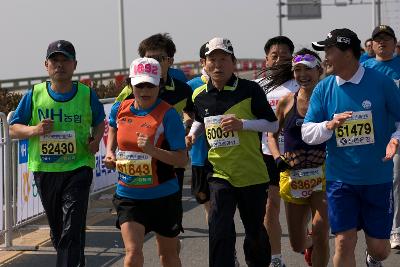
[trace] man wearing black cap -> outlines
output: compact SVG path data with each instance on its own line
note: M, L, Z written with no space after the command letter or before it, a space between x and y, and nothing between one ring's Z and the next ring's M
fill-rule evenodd
M277 132L277 120L261 88L257 83L239 78L234 75L236 60L231 42L227 39L215 37L206 44L206 51L205 68L209 78L208 82L194 91L192 96L195 107L195 121L186 139L188 144L193 143L205 127L205 133L209 148L207 162L210 193L209 238L209 263L211 267L235 267L235 259L234 254L236 236L233 217L238 207L245 230L244 250L247 266L268 266L271 260L270 247L267 233L263 223L267 194L268 173L261 153L261 132Z
M367 68L371 68L381 72L394 80L398 87L399 86L400 76L400 57L395 55L396 37L392 27L385 25L379 25L374 30L372 34L373 44L373 48L376 54L375 58L370 59L364 62L362 65ZM400 248L400 181L400 158L397 152L393 159L394 163L393 198L394 196L394 215L392 231L390 239L391 248Z
M21 100L10 122L10 137L21 139L29 139L28 150L28 167L33 173L35 181L50 227L51 240L57 252L57 261L56 266L70 267L85 266L85 259L84 255L85 239L86 216L90 186L92 182L94 163L95 165L94 155L98 150L100 140L103 136L105 115L104 110L95 93L88 87L81 83L72 81L72 77L77 65L75 50L70 42L63 40L52 42L48 47L45 64L50 80L33 86Z
M395 49L397 40L395 34L393 30L390 26L384 25L378 25L374 30L372 34L373 45L373 49L375 53L375 57L367 60L362 64L364 67L371 68L375 69L383 73L394 80L399 87L400 73L400 57L395 56Z
M327 147L326 172L327 183L326 188L328 203L328 213L332 232L335 236L335 253L333 261L335 267L350 266L356 266L354 252L357 241L357 230L363 229L366 241L366 260L367 266L381 266L381 261L387 258L390 253L390 245L389 240L393 217L393 203L392 188L393 164L391 160L396 152L399 137L391 134L395 126L393 118L398 121L400 117L400 93L392 80L375 70L365 68L359 65L360 49L360 41L355 33L348 29L337 29L330 32L325 40L313 43L314 50L325 50L325 63L328 74L332 74L320 82L314 90L310 100L310 104L302 128L303 140L309 144L319 144L326 141Z

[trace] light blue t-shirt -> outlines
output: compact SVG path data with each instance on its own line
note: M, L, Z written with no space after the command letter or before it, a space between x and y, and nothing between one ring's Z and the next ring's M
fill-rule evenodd
M171 179L154 187L146 188L128 188L121 185L117 184L116 194L119 196L134 199L155 199L170 195L177 192L179 190L179 186L177 178ZM164 136L168 143L171 151L181 150L186 149L185 140L185 131L180 116L174 108L170 108L165 114L163 120ZM117 128L116 120L119 107L121 103L117 101L113 105L109 117L109 123L110 127ZM149 113L160 103L161 99L158 99L154 105L148 109L138 110L131 106L130 111L137 116L144 116Z
M317 123L332 120L333 115L347 111L371 111L372 115L372 123L375 142L372 144L353 146L337 147L335 132L327 142L326 177L328 181L339 181L356 185L365 185L386 183L392 181L393 177L393 161L382 162L382 158L386 155L386 147L395 129L394 120L399 121L400 117L400 92L391 79L376 70L366 68L363 76L359 84L355 84L348 82L340 86L336 83L336 77L333 75L327 77L318 83L312 94L308 110L303 123L312 122Z
M374 56L371 56L366 52L364 53L360 56L359 62L362 63L371 58L374 58Z
M168 73L170 76L185 83L187 82L187 78L183 71L180 69L173 68L169 68Z
M189 155L191 158L191 162L193 166L204 166L204 163L207 157L208 151L208 147L206 141L205 135L203 134L200 136L198 136L196 141L192 146L191 150L189 151ZM205 84L206 80L203 76L198 76L200 77L196 77L186 83L192 88L193 91L199 87Z
M383 61L379 61L374 58L369 59L363 63L361 65L367 68L371 68L383 73L395 81L398 87L400 87L399 85L400 75L400 57L396 56L394 56L391 60Z

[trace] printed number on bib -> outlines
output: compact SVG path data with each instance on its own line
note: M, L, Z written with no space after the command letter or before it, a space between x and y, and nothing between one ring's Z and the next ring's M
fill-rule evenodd
M374 143L374 136L372 115L372 111L361 111L357 112L353 112L352 117L348 119L340 126L335 130L336 139L338 148L339 147L354 146L365 145Z
M295 170L290 171L290 185L291 193L292 197L297 198L306 198L311 196L312 192L318 191L322 191L322 187L323 171L321 166L317 168L311 168L307 169Z
M119 180L128 185L136 186L145 185L149 185L153 184L152 170L151 163L152 157L146 153L129 151L118 151L116 156L117 160L116 164L116 168L119 173Z
M76 144L75 131L54 131L50 133L42 136L40 136L40 156L43 162L51 163L56 161L58 162L66 162L70 161L75 160L76 156Z
M214 148L236 146L240 144L239 137L237 131L223 132L221 125L221 120L227 115L220 115L216 116L212 116L204 118L204 120L206 131L206 137L209 144L212 148Z

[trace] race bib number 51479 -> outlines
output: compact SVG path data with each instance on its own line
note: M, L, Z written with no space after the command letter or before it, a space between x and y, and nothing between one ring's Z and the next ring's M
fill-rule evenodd
M340 126L335 130L336 139L338 147L355 146L373 144L374 142L374 136L372 115L372 111L360 111L356 112L353 112L352 117L348 119Z

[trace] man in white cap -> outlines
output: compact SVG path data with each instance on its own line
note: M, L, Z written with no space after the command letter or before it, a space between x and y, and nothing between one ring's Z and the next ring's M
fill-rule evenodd
M234 256L236 237L233 217L238 207L245 230L244 250L247 266L268 266L271 258L268 235L263 224L267 194L268 175L261 151L261 132L276 132L278 127L277 120L261 88L257 83L247 80L241 79L234 75L236 60L231 42L227 39L216 37L209 41L206 45L205 69L209 76L209 81L194 91L193 100L195 107L195 121L186 139L190 145L204 128L209 147L208 158L210 197L209 232L209 263L211 267L233 267L235 263Z

